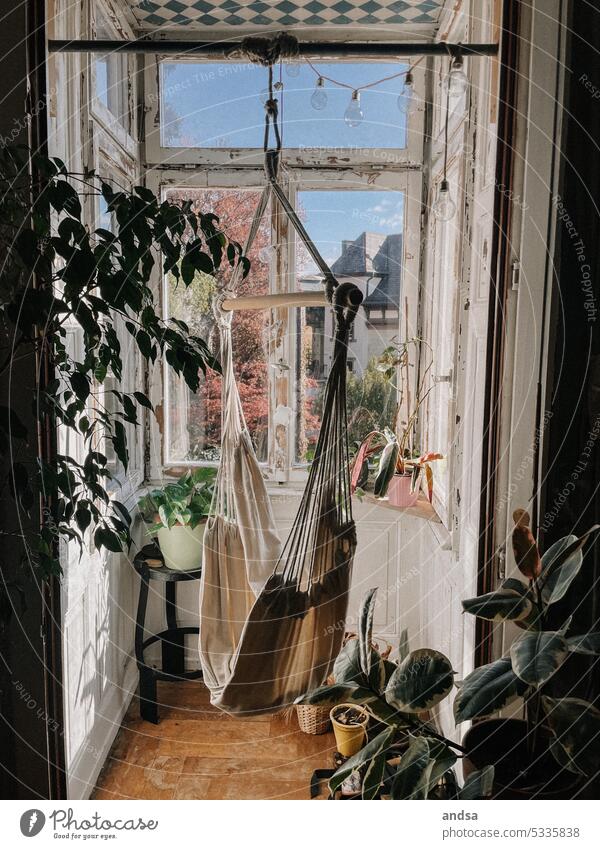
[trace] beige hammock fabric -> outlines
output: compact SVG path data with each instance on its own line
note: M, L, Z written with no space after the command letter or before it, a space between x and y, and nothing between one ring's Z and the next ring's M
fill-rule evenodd
M351 510L346 413L346 354L348 335L357 307L341 307L349 283L334 290L336 333L332 365L325 392L321 430L307 484L294 524L281 554L265 486L246 426L233 374L230 319L221 320L224 414L221 461L216 484L214 510L205 535L201 591L200 658L212 703L231 713L266 713L289 705L299 696L323 684L341 648L356 538Z

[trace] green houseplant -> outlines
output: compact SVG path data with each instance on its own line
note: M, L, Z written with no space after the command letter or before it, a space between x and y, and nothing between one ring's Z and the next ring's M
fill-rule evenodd
M149 525L149 534L156 534L161 551L169 568L184 571L197 568L201 560L202 542L211 507L214 490L215 469L201 468L187 472L176 481L161 488L156 488L139 500L138 505L142 517Z
M433 494L433 476L431 462L442 459L442 454L431 452L421 453L416 446L418 415L422 405L431 391L430 376L433 360L431 355L425 364L413 398L410 392L410 359L411 349L417 357L424 346L430 351L426 342L416 337L402 343L396 343L386 347L378 360L378 369L389 380L399 386L399 401L394 429L387 428L383 431L373 431L368 434L358 448L353 463L351 484L354 491L365 486L369 477L369 457L379 454L378 464L373 486L373 494L378 498L388 497L391 504L402 507L414 506L418 498L421 476L425 476L430 502ZM406 420L400 418L400 411L404 408L409 409Z
M112 389L110 409L104 403L105 382L109 374L119 380L123 370L122 343L127 340L146 363L160 359L195 392L204 371L219 368L206 343L178 318L164 318L149 282L154 271L172 276L183 286L189 286L198 274L216 275L223 263L242 264L246 275L249 267L239 244L226 238L214 213L194 211L190 201L162 201L143 185L124 190L90 172L72 174L61 160L13 146L0 149L0 241L2 260L0 268L0 313L5 351L0 373L8 374L16 361L31 360L32 386L27 388L32 405L25 424L22 404L0 407L0 442L4 488L11 493L21 520L10 534L22 553L22 562L41 578L60 574L59 543L66 540L82 547L92 538L96 548L118 552L129 546L131 516L114 494L119 490L107 458L107 448L111 448L124 471L128 465L127 423L138 427L142 408L153 409L145 392ZM90 228L84 206L102 197L114 223L111 230ZM57 437L59 427L78 451L60 452ZM4 586L18 586L23 576L6 575ZM77 354L68 341L74 333L82 341ZM32 516L29 531L24 533L25 516Z
M571 634L572 615L567 612L559 625L553 615L554 606L560 601L562 618L568 590L582 568L584 546L600 529L597 525L581 537L572 535L560 539L541 556L530 528L530 517L524 509L514 512L513 548L517 567L529 581L509 577L497 591L462 602L465 612L496 622L511 621L524 632L513 641L507 656L474 670L461 684L453 707L457 722L486 719L472 727L464 739L467 770L489 763L495 765L496 777L494 795L507 798L540 797L567 797L578 779L594 777L600 765L600 710L589 702L572 696L557 674L568 659L576 655L600 655L600 632ZM523 699L525 719L492 719L488 718L518 698Z
M299 699L298 703L335 706L344 703L361 705L371 715L371 727L367 743L340 767L330 781L330 792L335 793L345 780L357 770L362 774L362 799L483 798L491 792L493 768L487 767L472 773L462 789L458 785L455 767L463 747L441 735L427 720L426 713L449 695L454 686L454 673L450 661L442 653L428 649L421 649L411 652L403 649L398 663L382 658L372 645L372 630L377 589L371 589L360 606L358 639L348 641L337 658L333 672L335 683L326 685Z

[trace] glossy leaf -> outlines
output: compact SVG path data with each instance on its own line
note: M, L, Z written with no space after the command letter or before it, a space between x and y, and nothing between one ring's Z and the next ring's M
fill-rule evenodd
M595 525L580 538L572 535L563 538L549 548L542 558L542 571L539 581L542 591L542 597L545 603L549 605L554 603L563 598L572 582L580 571L583 560L583 554L582 550L587 541L596 535L600 529L600 525Z
M464 611L481 618L499 622L505 620L515 620L524 619L531 612L533 604L532 599L515 590L506 588L474 598L463 600L462 605Z
M349 758L335 773L330 780L329 784L331 792L334 792L352 772L365 764L370 762L379 755L386 752L393 741L396 731L396 727L390 726L383 731L370 741L356 754Z
M479 770L474 772L469 775L460 791L459 796L460 800L472 800L483 799L491 797L493 791L494 777L494 766L488 765Z
M373 759L368 766L363 779L362 788L362 796L363 800L371 800L375 798L380 790L385 771L386 763L386 753L382 752Z
M585 775L591 777L597 773L600 760L600 711L589 703L580 699L572 698L555 699L543 695L542 701L547 721L557 741L563 748L569 760Z
M578 653L592 655L600 655L600 632L589 632L591 633L571 637L566 640L568 651Z
M380 459L376 478L374 484L374 495L379 498L383 498L387 493L388 488L396 468L396 465L399 453L399 446L397 441L390 440L383 449Z
M525 686L516 675L512 668L512 664L510 658L504 658L477 668L467 676L461 684L454 702L454 713L457 724L475 718L485 717L504 707L524 692Z
M411 742L408 749L401 757L400 763L392 784L391 797L395 800L422 800L427 799L431 780L431 775L434 763L430 753L429 739L422 737L414 737Z
M513 670L519 678L527 684L534 686L540 686L552 677L564 662L568 654L567 645L564 636L559 632L546 631L542 632L533 632L524 634L514 641L510 650Z
M416 713L430 709L446 697L453 687L454 675L451 663L446 656L439 652L428 649L420 649L410 653L391 676L386 687L385 696L387 702L401 711L409 713Z
M377 591L377 588L373 588L368 591L361 604L359 612L358 631L359 654L360 664L364 675L368 678L371 670L372 639L373 623Z
M295 703L307 705L329 705L333 706L345 702L365 703L372 694L367 690L354 683L350 683L344 684L337 683L330 685L325 685L305 695L298 698Z

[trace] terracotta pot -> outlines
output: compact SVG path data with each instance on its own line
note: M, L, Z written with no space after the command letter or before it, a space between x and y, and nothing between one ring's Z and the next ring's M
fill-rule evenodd
M417 503L419 495L419 491L418 487L411 493L412 474L394 474L388 488L388 498L391 505L399 507L412 507Z
M204 534L206 527L206 522L202 522L192 529L188 526L176 525L169 529L165 528L160 528L157 533L159 546L167 567L174 570L183 571L188 571L200 568L202 561L202 546Z
M462 761L464 779L473 772L487 765L493 765L495 769L493 799L571 799L580 784L580 779L572 773L561 768L550 752L548 734L544 729L540 729L536 750L532 755L528 752L527 737L527 723L517 719L493 719L474 724L464 736L463 743L466 753Z
M337 751L345 757L350 757L358 752L362 747L366 740L366 730L369 720L369 715L361 706L354 704L344 704L335 705L330 712L330 718L332 723L335 736ZM347 708L356 710L363 715L360 724L356 725L346 725L339 723L334 716L341 710Z

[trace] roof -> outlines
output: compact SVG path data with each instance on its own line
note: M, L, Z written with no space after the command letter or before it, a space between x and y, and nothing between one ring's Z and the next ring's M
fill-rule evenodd
M387 235L364 232L354 241L343 241L340 257L332 264L332 272L339 277L366 278L368 293L362 305L368 309L388 307L399 309L401 288L403 252L402 245L402 234Z

